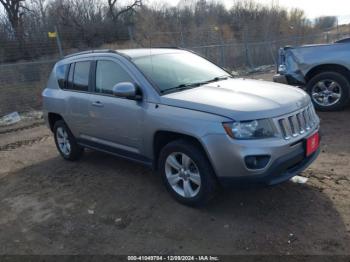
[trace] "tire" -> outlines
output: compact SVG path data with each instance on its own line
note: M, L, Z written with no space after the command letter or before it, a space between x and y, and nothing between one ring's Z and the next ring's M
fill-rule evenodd
M348 79L343 75L339 73L335 72L323 72L313 77L307 84L306 88L316 109L320 111L337 111L342 109L349 103L350 97L350 84Z
M57 149L62 157L66 160L74 161L79 159L83 153L84 149L80 146L78 145L74 136L68 127L63 120L59 120L55 122L53 130L55 142ZM68 147L67 145L69 145L69 149ZM65 147L63 145L64 143ZM66 148L66 150L63 149Z
M168 144L161 150L158 163L158 169L162 179L167 189L174 198L181 203L190 206L200 206L205 204L215 196L218 186L214 172L205 153L199 148L190 142L185 140L176 140ZM174 158L177 162L177 164L174 163ZM176 172L181 175L176 176ZM171 185L170 181L174 181ZM185 169L182 172L181 168ZM192 189L190 191L188 186Z

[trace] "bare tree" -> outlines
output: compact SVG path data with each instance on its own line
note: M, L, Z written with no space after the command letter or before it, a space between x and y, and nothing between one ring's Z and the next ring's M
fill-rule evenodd
M15 35L17 39L21 41L23 38L23 19L22 19L24 14L27 9L24 5L25 0L0 0L0 2L3 6L6 12L7 17L11 25Z
M47 22L47 0L30 0L30 4L32 7L31 9L33 14L37 17L34 19L38 21L36 22L40 22L44 24Z
M125 13L135 11L135 8L142 6L142 0L135 0L132 4L128 5L125 7L118 10L117 6L118 0L107 0L108 4L108 13L114 22L117 22L120 16Z
M337 17L335 16L322 16L315 19L315 27L320 29L323 30L328 30L334 27L337 23Z
M100 47L106 45L127 46L132 38L139 46L161 45L206 46L217 43L246 43L264 41L278 41L278 45L290 44L290 38L300 39L300 44L304 42L304 37L314 35L319 32L323 24L333 24L332 19L320 19L314 27L301 10L294 9L290 10L276 5L266 6L255 0L237 0L229 10L222 3L210 0L181 0L177 6L161 3L144 4L144 0L0 0L0 7L4 6L5 12L0 12L0 61L16 61L20 59L32 59L46 55L53 55L57 50L54 39L49 39L46 33L57 28L64 48L68 53L76 49L84 49ZM209 57L218 57L231 56L233 61L238 64L244 60L244 50L226 47L221 49L201 47L200 51ZM276 50L257 47L252 51L252 55L262 60ZM293 45L298 43L293 40ZM236 59L240 54L241 58Z

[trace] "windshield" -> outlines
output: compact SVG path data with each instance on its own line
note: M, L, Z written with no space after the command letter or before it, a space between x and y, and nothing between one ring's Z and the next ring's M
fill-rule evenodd
M188 88L192 84L203 83L207 81L225 76L230 76L227 72L212 63L201 57L191 53L180 53L175 54L162 54L136 58L133 61L146 76L155 83L162 93L166 92L168 90L175 90L184 88L185 84Z

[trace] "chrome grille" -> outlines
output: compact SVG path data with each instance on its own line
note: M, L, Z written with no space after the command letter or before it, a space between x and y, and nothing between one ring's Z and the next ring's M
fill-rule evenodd
M313 105L309 105L309 106L301 110L294 113L277 119L278 126L282 134L283 138L287 140L293 137L296 137L305 133L312 129L318 125L319 120L314 109Z

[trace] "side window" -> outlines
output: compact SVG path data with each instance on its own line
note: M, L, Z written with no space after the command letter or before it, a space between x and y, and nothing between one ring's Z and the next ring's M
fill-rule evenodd
M56 68L56 75L59 86L62 89L66 88L66 75L69 65L67 64L63 65L61 65Z
M89 78L90 66L91 62L89 61L86 61L82 62L76 62L74 68L73 85L72 89L74 90L83 91L88 91Z
M97 62L96 71L96 92L99 93L112 94L112 90L114 86L118 83L123 82L133 82L132 78L131 78L125 70L118 64L112 61L102 60Z
M69 89L73 89L73 80L74 68L75 64L74 63L70 65L69 70L67 84L66 88Z

